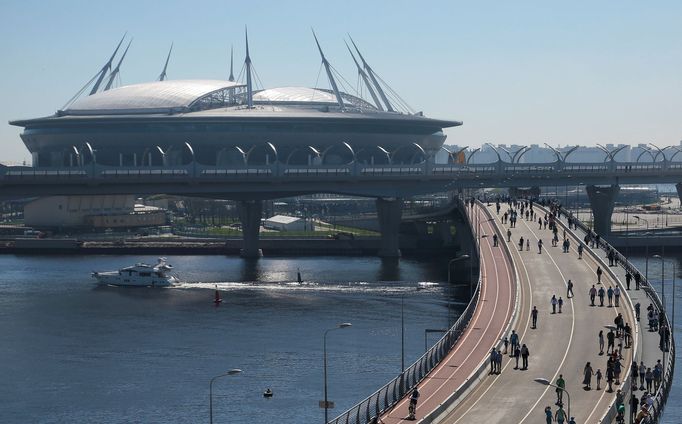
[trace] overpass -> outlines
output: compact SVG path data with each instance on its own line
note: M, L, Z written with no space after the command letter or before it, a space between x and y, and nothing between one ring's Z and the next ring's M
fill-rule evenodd
M399 256L398 233L403 198L415 195L472 188L512 188L551 186L586 186L595 221L595 230L602 235L609 234L614 201L621 184L677 184L678 193L682 191L682 163L667 159L651 162L617 162L613 158L603 163L574 163L559 159L550 163L511 163L500 160L489 164L435 164L430 161L414 164L369 165L354 160L350 163L338 165L290 165L276 162L269 165L224 167L202 165L195 160L185 165L162 167L149 166L123 167L98 165L93 154L89 163L80 160L79 166L58 168L22 167L0 167L0 199L66 195L132 194L140 195L165 194L239 200L244 237L243 256L259 256L258 231L263 200L315 193L335 193L376 198L382 241L381 256Z
M421 423L439 423L500 422L529 423L544 420L544 408L549 405L555 413L556 394L553 389L535 382L535 378L545 378L553 383L561 373L566 381L566 390L570 395L570 407L564 395L564 405L579 423L614 422L616 390L620 389L627 401L633 392L630 375L632 359L652 367L661 359L665 370L661 385L654 391L653 404L647 411L655 420L659 420L671 384L674 366L674 341L668 353L659 350L657 333L648 331L645 318L646 304L663 313L663 321L670 325L662 303L651 286L645 283L640 290L627 290L623 283L626 270L633 273L638 271L618 253L618 266L610 267L604 261L604 250L612 247L604 242L592 249L587 245L581 259L577 253L577 247L588 229L580 223L575 230L568 228L564 217L557 222L572 242L568 254L550 244L551 230L538 229L536 222L521 218L514 229L502 223L492 207L486 207L479 202L468 213L480 241L481 269L479 287L462 316L443 338L396 379L331 422L336 424L380 422L389 423L407 423L407 398L412 387L418 386L421 392L417 420ZM599 354L597 334L600 329L606 333L619 312L632 327L633 344L622 349L620 384L613 384L613 392L606 391L606 357ZM505 355L500 374L489 374L489 350L502 347L501 339L513 329L520 335L520 343L527 344L531 353L528 370L516 370L512 359ZM596 267L603 268L602 285L606 287L619 285L623 293L619 306L591 307L588 295L589 288L597 283ZM596 381L592 378L592 391L582 389L583 369L588 361L604 374L601 390L596 390ZM553 293L566 299L562 313L551 314L550 300ZM534 305L540 310L537 328L532 328L529 313ZM519 250L517 241L521 236L530 241L531 250ZM634 303L641 303L642 321L637 323L634 315ZM566 281L573 280L574 297L566 298ZM538 253L537 242L540 238L545 241L542 254ZM491 236L496 232L501 246L495 247ZM506 242L507 228L513 232L512 242ZM545 210L535 205L536 211L544 215ZM634 394L640 397L644 391L635 390Z

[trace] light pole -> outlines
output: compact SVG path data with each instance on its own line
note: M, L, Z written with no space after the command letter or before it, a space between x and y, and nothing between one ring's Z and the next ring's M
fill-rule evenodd
M323 351L324 373L324 405L323 403L324 411L324 424L327 424L328 420L328 413L329 405L328 401L327 378L327 358L326 343L327 333L331 331L349 327L353 325L350 323L339 323L336 327L329 329L325 330L323 340Z
M235 375L240 373L243 371L240 369L232 369L227 372L216 376L212 378L211 379L209 385L209 404L210 424L214 423L213 422L212 399L212 389L214 381L218 379L219 378L231 375Z
M648 252L649 245L648 240L645 245L645 255L646 259L645 266L645 278L648 284L648 268L649 250ZM649 225L648 220L647 220L636 215L633 215L633 219L634 218L638 221L640 220L645 222L647 231L647 233L649 229Z
M561 388L552 383L548 380L545 378L535 378L534 381L538 383L546 386L550 386L561 390L567 395L567 409L568 419L570 420L571 415L570 410L570 395L568 391L564 388Z
M404 327L404 300L405 294L404 292L401 296L401 374L404 373L405 366L404 365L404 333L405 335Z

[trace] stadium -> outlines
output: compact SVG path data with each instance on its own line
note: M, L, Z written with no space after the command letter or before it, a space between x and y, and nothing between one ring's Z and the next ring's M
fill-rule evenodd
M381 81L356 48L362 66L349 49L370 100L339 90L333 69L318 46L331 88L282 87L253 90L247 38L244 83L235 82L231 72L229 80L166 80L166 66L157 81L111 88L125 53L112 71L112 62L119 48L92 81L98 79L89 94L78 98L52 116L9 122L24 128L21 138L32 155L33 167L83 166L88 163L116 167L175 166L196 162L205 165L223 167L271 165L275 163L290 165L328 165L353 163L382 164L420 163L435 155L445 142L444 128L462 125L457 121L430 119L421 114L399 111L400 102ZM109 82L102 88L107 77Z

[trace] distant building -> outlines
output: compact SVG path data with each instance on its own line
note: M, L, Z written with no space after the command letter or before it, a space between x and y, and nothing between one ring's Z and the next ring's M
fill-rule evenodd
M264 221L264 228L280 231L305 231L305 221L301 218L283 215L276 215L270 218L269 218Z

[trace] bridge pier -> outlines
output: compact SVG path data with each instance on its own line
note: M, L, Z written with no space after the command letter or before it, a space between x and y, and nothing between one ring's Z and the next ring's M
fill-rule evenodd
M261 222L263 203L261 200L251 200L247 201L239 201L237 204L238 212L242 227L243 237L243 247L240 252L240 256L246 258L256 258L262 256L262 251L259 247L259 233Z
M377 256L385 258L397 257L401 256L399 245L399 234L402 215L402 198L378 198L376 201L377 214L381 236L380 248Z
M594 231L602 236L610 235L611 229L611 217L614 209L615 201L620 189L619 185L613 185L605 187L600 187L593 185L586 186L586 191L590 202L590 206L593 213L594 227Z

